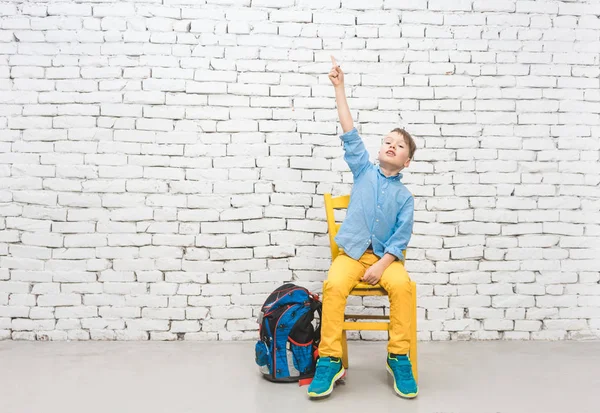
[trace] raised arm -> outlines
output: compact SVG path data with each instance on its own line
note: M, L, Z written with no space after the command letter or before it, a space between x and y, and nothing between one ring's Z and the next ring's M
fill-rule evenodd
M338 113L343 132L346 133L354 128L353 121L347 101L345 91L344 78L344 74L340 66L338 65L333 56L331 56L332 64L332 68L329 74L329 78L333 85L335 90L336 101Z

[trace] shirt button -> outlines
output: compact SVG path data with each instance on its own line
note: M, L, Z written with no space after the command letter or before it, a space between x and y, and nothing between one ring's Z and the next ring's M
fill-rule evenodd
M379 222L378 218L376 221L377 222Z

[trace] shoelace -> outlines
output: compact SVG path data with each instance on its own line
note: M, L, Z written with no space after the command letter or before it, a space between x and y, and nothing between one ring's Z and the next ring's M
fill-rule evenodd
M395 376L398 377L403 380L411 380L412 378L412 372L409 364L402 363L396 362L398 363L390 363Z

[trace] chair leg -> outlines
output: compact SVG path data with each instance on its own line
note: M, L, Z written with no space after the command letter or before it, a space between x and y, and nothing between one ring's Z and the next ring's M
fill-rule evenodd
M418 382L418 365L417 342L417 297L416 283L411 281L412 291L412 304L411 306L412 310L411 319L411 334L410 332L411 340L409 354L412 366L413 374L416 382Z
M347 334L346 330L343 330L341 340L343 354L342 352L342 363L343 367L347 369L348 367L348 355L347 338Z

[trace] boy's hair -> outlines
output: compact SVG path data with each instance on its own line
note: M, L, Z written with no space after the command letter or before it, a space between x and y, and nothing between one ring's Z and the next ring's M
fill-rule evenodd
M403 137L405 142L409 149L409 159L413 159L415 153L417 148L414 140L410 133L405 130L406 129L400 128L396 128L391 131L391 132L395 132L399 134Z

